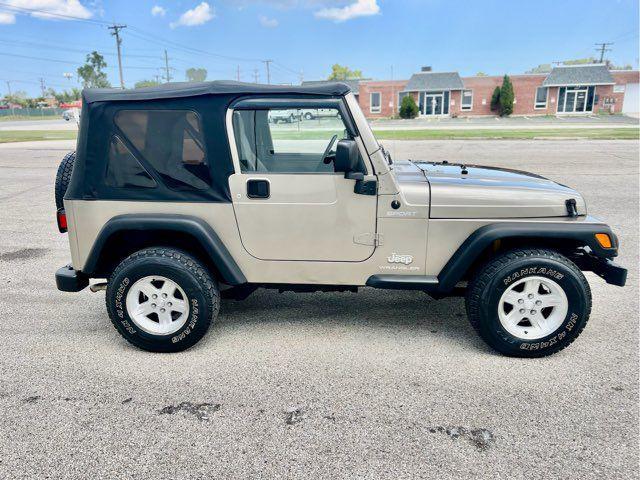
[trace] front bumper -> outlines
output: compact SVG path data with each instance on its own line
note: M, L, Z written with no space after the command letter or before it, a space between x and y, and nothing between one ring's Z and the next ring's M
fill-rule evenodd
M66 292L79 292L88 286L89 282L89 278L81 272L74 270L70 264L57 270L55 276L58 290Z
M605 280L607 283L621 287L625 286L627 277L627 269L617 264L610 259L596 256L592 254L585 253L579 257L577 263L581 270L593 272Z

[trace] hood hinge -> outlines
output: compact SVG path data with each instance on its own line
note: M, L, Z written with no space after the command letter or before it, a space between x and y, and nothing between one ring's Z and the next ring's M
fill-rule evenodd
M354 240L353 240L355 244L365 245L378 246L383 245L383 235L379 233L365 233L354 236Z

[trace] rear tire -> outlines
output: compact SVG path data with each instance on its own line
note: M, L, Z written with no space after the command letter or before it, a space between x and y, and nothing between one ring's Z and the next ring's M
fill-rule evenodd
M470 281L466 298L467 315L472 325L487 344L504 355L520 357L542 357L556 353L571 344L586 326L591 310L591 294L588 282L577 266L567 258L553 250L541 249L517 249L505 253L487 262Z
M106 294L106 304L111 321L120 334L129 342L142 349L155 352L178 352L191 347L203 337L218 314L220 299L218 287L205 267L198 260L178 250L159 247L139 251L129 256L119 264L109 279Z
M75 161L76 155L75 151L65 155L58 168L55 181L55 197L56 209L64 208L63 200L69 184Z

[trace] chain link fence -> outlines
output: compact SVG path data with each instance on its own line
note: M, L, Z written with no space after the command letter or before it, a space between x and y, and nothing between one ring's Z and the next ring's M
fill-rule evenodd
M45 118L52 119L57 118L61 118L64 109L60 108L9 108L5 109L0 109L0 119L25 118L34 118L32 119Z

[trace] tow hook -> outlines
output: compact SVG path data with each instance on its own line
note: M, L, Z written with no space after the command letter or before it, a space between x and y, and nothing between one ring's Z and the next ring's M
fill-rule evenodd
M106 290L107 286L107 282L100 282L89 285L89 288L91 292L95 293L102 290Z

